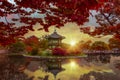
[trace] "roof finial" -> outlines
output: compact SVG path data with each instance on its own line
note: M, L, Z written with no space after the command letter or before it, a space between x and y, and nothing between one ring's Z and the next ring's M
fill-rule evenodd
M54 32L56 32L56 28L54 28Z

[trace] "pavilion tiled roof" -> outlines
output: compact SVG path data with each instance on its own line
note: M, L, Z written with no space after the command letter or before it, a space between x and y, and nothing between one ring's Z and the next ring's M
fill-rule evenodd
M64 39L66 37L59 35L56 31L56 30L51 34L47 37L47 38L60 39Z

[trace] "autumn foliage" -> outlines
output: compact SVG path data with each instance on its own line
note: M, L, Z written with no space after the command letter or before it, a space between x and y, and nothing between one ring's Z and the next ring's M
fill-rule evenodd
M89 34L93 36L100 36L109 35L113 35L115 37L120 39L120 0L112 0L108 2L107 2L98 9L98 13L99 14L95 15L95 17L97 21L96 21L99 25L100 26L96 26L94 30L93 29L92 32L90 27L80 28L82 32L83 31L85 33Z
M39 47L39 39L37 37L33 36L30 37L23 40L23 41L26 46L27 47L25 47L28 52L30 52L35 48Z
M56 48L58 47L52 49L52 54L56 56L63 56L67 55L67 54L66 50L62 48Z
M88 21L88 18L90 14L89 10L98 10L98 9L102 4L108 0L15 0L12 3L7 0L0 0L0 36L0 41L1 45L7 45L12 43L15 42L16 38L23 36L24 36L25 32L26 33L30 30L34 31L33 27L36 23L40 23L43 27L37 30L41 30L43 29L46 31L48 31L48 28L53 25L59 28L65 24L65 23L70 22L74 22L78 24L79 25L83 25L84 22Z

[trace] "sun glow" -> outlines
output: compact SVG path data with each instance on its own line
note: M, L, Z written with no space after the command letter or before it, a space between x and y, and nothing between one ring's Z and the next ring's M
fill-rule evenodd
M76 45L76 41L71 41L70 44L71 46L75 46Z

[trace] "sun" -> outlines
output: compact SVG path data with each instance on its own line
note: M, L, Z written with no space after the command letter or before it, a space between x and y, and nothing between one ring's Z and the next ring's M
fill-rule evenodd
M70 44L71 46L75 46L76 45L76 41L71 41Z

